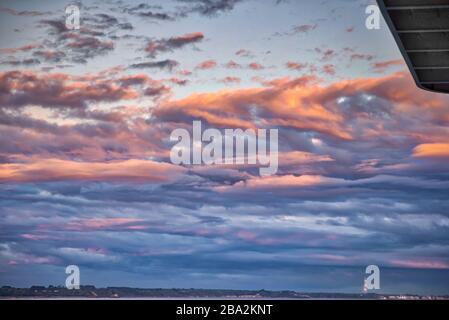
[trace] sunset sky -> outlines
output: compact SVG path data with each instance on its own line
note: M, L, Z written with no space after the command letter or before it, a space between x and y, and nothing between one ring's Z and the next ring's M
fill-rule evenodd
M361 292L366 265L377 264L381 269L381 292L449 294L449 96L418 90L383 19L380 30L367 30L365 8L375 0L239 0L81 1L81 30L65 29L65 7L72 3L61 1L0 1L0 286L64 285L66 265L75 264L81 268L81 284L107 286L293 290L304 291ZM276 176L261 177L254 165L180 166L170 163L170 133L177 128L191 128L193 120L200 120L208 128L279 129L279 169Z

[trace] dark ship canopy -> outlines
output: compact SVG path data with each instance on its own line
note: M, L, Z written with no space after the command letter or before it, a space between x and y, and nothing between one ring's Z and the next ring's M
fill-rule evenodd
M397 43L418 86L423 89L439 92L449 93L449 0L377 0L380 8L389 27L392 32Z

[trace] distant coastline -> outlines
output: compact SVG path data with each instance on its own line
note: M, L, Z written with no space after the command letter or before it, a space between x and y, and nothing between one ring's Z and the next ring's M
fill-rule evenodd
M404 294L348 293L306 293L291 291L244 290L197 289L145 289L139 288L117 287L97 288L94 286L81 286L79 290L69 290L62 286L33 286L29 288L18 288L7 286L0 287L0 299L131 299L158 300L162 299L171 300L181 299L194 300L202 299L207 300L306 300L310 299L315 300L327 300L331 299L340 300L422 300L449 300L449 295L420 295Z

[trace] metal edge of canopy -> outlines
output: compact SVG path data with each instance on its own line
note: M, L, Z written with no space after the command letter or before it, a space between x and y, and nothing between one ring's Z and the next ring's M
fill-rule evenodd
M438 90L427 87L422 84L417 73L415 69L412 61L406 50L397 30L388 12L387 7L384 0L376 0L384 19L388 26L402 55L417 86L421 89L432 92L442 93L449 94L449 91Z

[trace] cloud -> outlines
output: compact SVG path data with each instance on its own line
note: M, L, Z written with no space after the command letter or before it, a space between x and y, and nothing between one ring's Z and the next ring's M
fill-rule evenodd
M2 61L0 64L4 65L17 66L27 66L36 65L40 64L40 61L37 59L25 59L23 60L10 60Z
M19 182L56 181L72 180L73 181L103 181L118 182L122 181L135 182L157 183L169 180L171 176L175 176L183 172L183 169L170 164L160 163L152 161L142 160L130 160L99 163L79 162L55 159L40 159L39 161L26 163L4 164L0 164L0 181Z
M217 66L217 62L214 60L206 60L197 65L195 69L202 70L207 70L215 68Z
M323 66L322 70L325 74L330 75L332 76L336 74L335 67L333 64L327 64Z
M12 54L22 52L26 52L40 47L42 45L38 44L32 43L31 44L27 44L20 47L14 48L0 48L0 53L5 54Z
M110 81L99 80L94 83L90 83L87 81L79 81L74 77L62 74L50 74L38 73L27 71L22 72L18 71L0 73L0 91L3 93L0 99L2 107L24 107L30 105L39 105L45 108L86 108L88 102L109 102L136 98L138 93L135 89L119 87Z
M125 20L121 17L108 14L103 12L99 13L94 8L91 10L83 10L82 23L80 30L68 30L63 19L43 19L39 21L39 26L45 28L47 32L46 39L43 41L42 52L58 52L58 60L46 59L47 63L54 62L87 63L88 61L97 57L106 55L115 49L115 41L121 38L116 34L121 31L133 30L133 25Z
M48 225L40 226L39 230L43 230L47 229L50 230L57 229L69 231L77 231L84 232L100 230L117 230L121 228L124 230L133 226L138 225L145 221L144 219L132 218L120 217L122 218L113 217L115 218L102 218L80 219L71 219L68 223L59 225Z
M327 49L315 48L315 52L322 55L321 56L320 61L328 61L336 57L337 56L337 52L333 49Z
M316 29L317 27L317 25L315 24L303 24L305 25L300 25L293 27L293 33L308 33L308 32Z
M40 21L40 24L45 26L46 25L52 28L52 31L58 33L56 34L60 34L68 31L65 25L64 21L60 20L56 20L46 19Z
M33 17L45 15L51 14L49 12L31 11L26 10L22 11L19 11L14 9L2 7L0 7L0 12L2 12L10 14L16 16L26 16Z
M175 19L166 13L158 13L150 11L146 11L144 12L140 12L136 14L141 17L154 19L166 21L172 21Z
M397 60L390 60L379 62L375 62L371 64L372 67L375 72L384 72L388 69L395 66L405 66L404 61L401 59Z
M159 53L170 52L176 49L179 49L191 44L194 44L200 42L204 39L204 34L200 32L196 32L166 39L154 40L150 40L146 45L144 50L148 53L148 55L152 57L156 57Z
M58 58L56 62L63 60L73 63L85 63L90 59L103 55L114 50L114 43L109 39L101 39L95 36L89 36L89 31L81 34L68 31L61 21L43 21L40 23L49 25L57 32L52 35L56 38L47 42L46 44L47 50L43 52L58 52ZM41 53L34 53L38 55L42 54L42 50Z
M179 66L179 62L178 62L174 60L166 59L167 60L153 61L138 63L130 65L130 68L135 69L143 69L147 68L166 69L170 71L171 71L178 66Z
M244 189L268 189L272 190L278 188L296 187L307 186L316 186L326 184L338 183L339 179L335 179L317 176L296 176L288 175L286 176L278 176L257 178L248 180L229 187L218 187L217 190L220 191L229 191L233 192L235 191L239 192L239 190Z
M192 12L196 12L202 15L212 17L210 16L215 16L223 12L231 11L237 3L241 2L243 0L176 0L183 3L188 4L188 8L185 11L185 13Z
M242 68L242 66L236 62L232 60L229 61L229 62L225 64L225 68L230 69L238 69Z
M449 186L449 183L442 181L429 181L417 179L391 176L378 176L371 178L355 180L348 180L330 177L306 175L297 176L291 175L285 175L281 176L255 177L238 183L231 186L221 186L216 189L220 192L244 192L242 191L256 192L260 190L270 190L270 192L276 192L276 190L286 190L288 192L294 189L298 189L316 187L350 187L363 186L367 187L381 183L386 183L392 185L398 185L402 186L435 189L445 188Z
M62 61L66 56L66 54L64 52L52 50L39 50L34 52L33 51L33 56L43 59L44 61L56 63Z
M75 58L75 61L83 62L87 59L92 58L99 55L102 55L114 49L114 45L112 41L103 41L93 37L89 37L75 36L70 41L66 43L66 46L72 50L72 52L75 52L79 54L79 56Z
M169 79L169 83L170 82L177 85L182 86L184 86L188 84L189 80L185 79L181 79L176 77L173 77Z
M158 81L141 74L118 77L111 71L101 72L84 77L58 73L50 73L26 71L11 71L0 73L0 89L3 93L0 99L2 105L1 109L22 109L29 106L37 106L50 109L59 109L60 115L66 116L69 111L72 116L84 117L88 108L96 103L115 103L133 100L148 96L158 99L171 93L171 88L164 84L164 81Z
M291 27L291 30L287 32L277 32L272 35L278 37L283 36L292 36L300 34L306 34L310 32L311 31L315 30L318 26L317 24L301 24L303 25L298 25Z
M124 8L124 12L144 18L146 18L163 21L171 21L175 20L175 18L169 14L165 12L161 12L162 8L162 7L154 5L149 5L145 3L141 3L141 4L131 7Z
M265 69L266 68L262 65L256 62L251 62L253 63L248 64L248 66L251 70L255 70L257 71Z
M413 151L413 157L422 158L448 158L449 156L449 143L429 143L427 144L421 144L416 147Z
M305 69L307 66L307 64L303 63L301 63L289 61L289 62L286 63L286 67L291 70L301 71Z
M407 260L393 260L391 261L392 265L399 267L403 267L417 269L449 269L449 264L445 262L437 261L427 261Z
M246 57L249 58L253 57L253 55L251 51L245 49L241 49L237 51L236 51L235 55L242 57Z
M353 53L352 55L351 53L350 60L352 61L357 60L370 61L375 58L374 57L373 55L369 54Z
M225 77L219 80L219 82L221 82L227 84L237 84L241 82L241 79L238 77L229 76Z
M264 118L264 123L276 126L289 126L305 130L315 130L328 133L344 139L350 139L351 135L341 127L343 119L326 108L318 102L311 104L309 95L319 95L324 90L307 85L312 79L307 77L287 80L273 84L268 88L237 89L231 92L227 91L207 94L194 95L178 101L170 102L156 109L154 115L161 118L159 120L182 119L199 118L219 127L230 127L251 128L255 127L250 115L258 115ZM301 104L302 99L309 100L305 105ZM254 108L254 112L250 112L250 108Z

